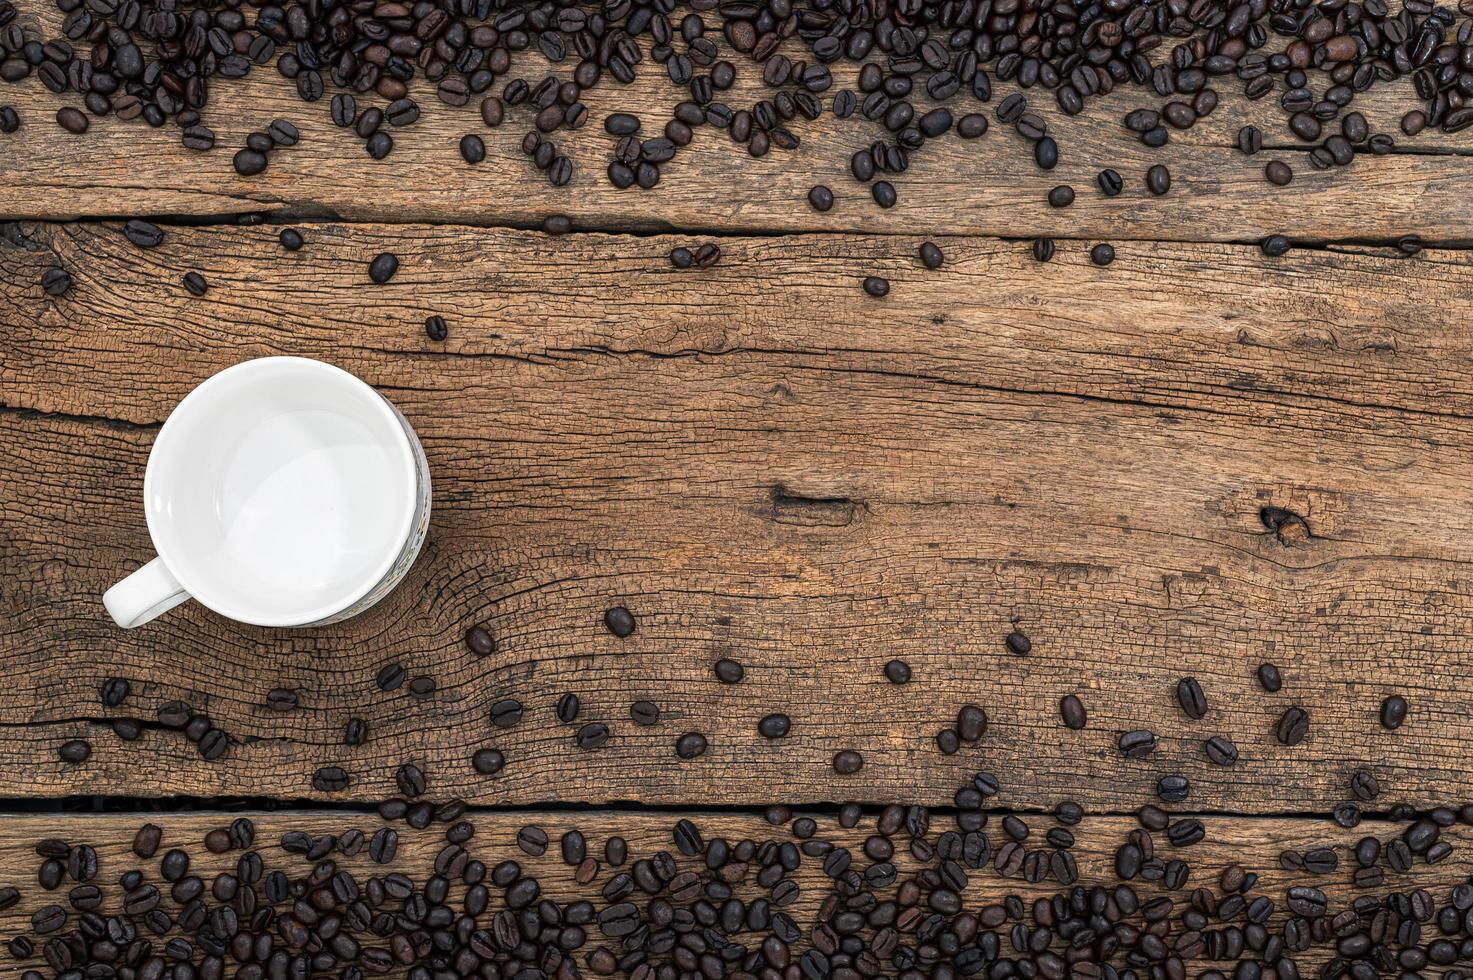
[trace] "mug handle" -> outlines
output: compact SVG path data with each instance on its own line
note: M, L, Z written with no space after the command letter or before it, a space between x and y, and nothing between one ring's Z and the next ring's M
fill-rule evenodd
M143 625L191 597L164 565L160 558L156 557L148 563L106 591L102 602L118 626L127 629Z

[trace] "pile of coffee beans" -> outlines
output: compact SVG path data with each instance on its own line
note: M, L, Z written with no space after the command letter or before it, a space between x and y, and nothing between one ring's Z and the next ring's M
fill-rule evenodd
M393 152L393 130L414 124L422 115L409 83L422 78L444 105L457 108L479 98L481 124L498 128L515 109L531 121L521 149L555 186L570 182L575 164L557 145L556 134L589 123L584 93L608 80L628 84L639 72L663 72L680 99L666 119L648 120L629 110L610 113L602 126L615 141L606 176L615 187L653 188L699 126L719 128L754 156L796 148L804 125L828 113L843 120L857 114L884 132L849 162L857 181L902 171L930 139L983 136L995 81L1021 89L998 102L994 117L1027 139L1039 169L1056 167L1062 150L1029 100L1035 89L1065 115L1081 113L1091 99L1125 84L1147 90L1152 104L1126 114L1121 135L1158 148L1214 111L1231 88L1247 99L1275 98L1291 138L1310 148L1309 165L1327 169L1395 149L1393 135L1373 132L1363 114L1347 110L1359 92L1410 76L1417 100L1400 121L1407 137L1430 127L1456 133L1473 123L1473 22L1427 0L1388 5L1384 0L1223 0L1079 3L1074 0L954 0L934 4L804 0L693 0L682 10L668 0L611 0L603 4L518 0L418 0L411 2L100 0L54 0L65 15L62 37L35 37L19 23L13 0L0 0L0 81L16 82L34 75L63 102L55 121L71 133L86 133L90 117L111 115L161 128L172 120L185 147L208 152L216 140L202 120L213 87L272 65L306 103L328 98L332 121L355 134L374 159ZM298 143L297 127L281 118L249 136L233 161L242 176L264 172L274 151ZM510 78L512 66L533 50L546 64L572 66L570 77ZM741 70L758 74L771 95L746 105L725 102ZM1158 164L1141 177L1151 195L1169 195L1172 176ZM485 158L484 138L469 132L460 142L460 155L472 166ZM1283 187L1294 179L1289 163L1273 159L1264 166L1265 180ZM1243 153L1260 153L1265 139L1256 127L1245 127L1238 141ZM881 178L870 194L882 209L896 204L894 186ZM1113 197L1125 186L1118 171L1100 174L1100 193ZM819 184L807 196L817 211L832 208L834 192ZM1056 208L1072 204L1076 189L1061 184L1046 195ZM0 107L0 130L11 133L23 123L12 107ZM936 108L916 107L921 92Z

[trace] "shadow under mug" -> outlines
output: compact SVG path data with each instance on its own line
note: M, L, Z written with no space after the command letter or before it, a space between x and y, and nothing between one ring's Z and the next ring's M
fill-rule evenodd
M149 456L144 479L145 513L157 557L104 593L104 605L120 627L137 627L191 598L223 616L249 624L274 627L318 626L347 619L379 601L404 577L422 546L430 516L431 486L426 458L412 427L388 400L350 373L324 362L298 357L267 357L239 363L205 380L179 403L159 432Z

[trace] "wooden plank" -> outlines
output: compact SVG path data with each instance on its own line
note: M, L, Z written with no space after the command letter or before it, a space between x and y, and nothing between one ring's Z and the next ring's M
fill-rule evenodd
M1473 171L1456 154L1473 153L1473 136L1429 133L1407 141L1398 130L1400 115L1416 103L1408 81L1379 87L1357 98L1354 108L1416 152L1380 157L1362 155L1349 170L1316 172L1287 128L1275 97L1249 103L1228 84L1220 109L1161 150L1146 149L1120 123L1126 111L1165 102L1144 89L1121 90L1091 103L1087 117L1062 117L1046 92L1029 93L1059 139L1063 161L1053 173L1037 169L1028 143L995 120L993 109L963 97L952 104L954 112L986 111L994 130L973 143L950 137L928 143L905 174L893 178L901 204L883 212L848 174L849 157L886 133L880 124L831 117L793 127L803 141L798 151L753 160L723 133L705 127L672 164L655 192L616 191L603 176L615 143L601 124L609 111L638 111L651 131L662 126L680 94L652 63L630 87L606 83L587 92L591 124L553 137L578 166L570 186L552 189L518 148L531 115L512 109L500 130L484 132L474 106L452 110L426 90L414 90L426 109L418 124L393 131L397 149L384 161L371 161L357 137L330 124L326 101L306 105L273 69L259 70L243 81L214 85L205 120L218 133L217 151L203 156L182 149L173 125L160 130L110 119L96 120L85 138L67 134L52 121L60 101L33 80L5 90L25 118L23 130L0 145L0 216L63 219L79 216L226 215L247 212L337 216L358 220L537 225L548 213L568 213L580 227L595 229L689 229L725 232L838 230L1091 238L1246 241L1281 232L1303 240L1392 239L1412 232L1448 244L1473 241L1473 218L1461 204L1473 197ZM229 165L246 134L278 117L290 118L304 134L301 146L276 152L265 175L240 179ZM737 108L771 96L757 69L738 56L738 82L726 97ZM1247 157L1233 149L1238 128L1250 123L1263 127L1268 144L1287 147ZM478 168L465 165L456 151L461 135L472 130L486 136L488 158ZM1277 191L1261 178L1265 163L1276 156L1290 163L1298 174L1291 188ZM1145 170L1165 163L1175 176L1169 196L1155 200L1144 189ZM1117 168L1129 183L1125 193L1111 200L1097 191L1094 176L1106 165ZM839 199L832 211L820 215L805 202L814 183L829 184ZM1047 207L1045 195L1060 182L1074 185L1079 197L1066 211ZM537 82L548 66L536 55L523 59L513 73ZM33 14L39 32L59 30L58 12L42 4ZM852 83L853 66L839 66L839 84Z
M1433 866L1418 862L1407 874L1388 873L1380 891L1352 888L1353 844L1367 834L1389 842L1407 826L1370 819L1354 830L1302 819L1208 818L1206 840L1189 848L1171 849L1159 833L1157 855L1187 859L1193 868L1185 889L1174 892L1138 879L1133 884L1144 901L1161 895L1173 898L1179 915L1192 888L1205 887L1217 892L1220 872L1234 863L1261 876L1247 898L1270 897L1277 907L1267 926L1277 933L1286 917L1284 894L1289 885L1311 884L1325 892L1332 914L1362 896L1424 887L1437 903L1446 903L1448 891L1465 880L1467 863L1456 858L1470 836L1462 826L1445 829L1442 839L1454 843L1454 859ZM489 867L510 858L540 882L542 897L561 903L587 899L602 908L601 888L617 870L602 862L603 844L613 834L626 838L630 862L669 851L685 870L703 871L700 860L680 856L672 841L672 825L683 816L694 821L706 839L793 841L786 827L773 827L755 815L642 811L621 813L477 813L466 816L476 830L465 849ZM219 872L234 872L241 851L210 855L202 845L204 835L242 815L235 813L176 813L168 814L9 815L0 821L0 884L19 887L22 901L0 914L0 936L29 933L30 914L46 905L65 901L64 891L47 893L36 884L37 840L51 837L96 848L105 915L117 911L122 897L116 879L125 870L137 869L158 884L158 861L169 848L179 847L191 854L190 872L209 883ZM376 816L341 812L246 813L256 824L256 849L267 872L280 869L295 879L307 875L312 863L277 846L283 833L300 831L316 836L357 829L369 835L384 825ZM336 866L363 881L369 876L400 873L422 886L444 841L443 824L416 831L400 822L398 856L388 865L376 865L365 855L330 855ZM1072 829L1081 885L1114 885L1113 852L1138 825L1131 817L1090 817ZM991 867L969 871L969 882L961 892L963 909L973 914L1014 894L1028 902L1063 890L1054 879L1031 885L1020 877L1003 878ZM799 887L797 900L785 908L806 936L817 920L818 906L833 887L816 858L806 857L791 878ZM585 836L588 852L600 860L599 876L589 885L578 885L559 855L558 842L564 832L576 829ZM1336 871L1318 876L1281 871L1277 858L1282 850L1313 847L1332 847L1340 863ZM869 864L861 851L865 838L874 832L873 812L852 829L839 828L832 816L818 815L818 838L851 849L856 869ZM130 851L134 835L146 820L163 828L162 845L155 860L141 861ZM544 856L531 858L514 844L517 831L526 825L542 828L553 842ZM900 880L920 867L908 850L909 838L904 831L894 837ZM1047 817L1029 817L1031 846L1044 847L1042 833L1056 823ZM754 882L755 870L735 890L746 902L765 893ZM1297 957L1303 973L1328 957L1323 946ZM578 961L607 941L593 925ZM502 889L494 888L485 921L503 907ZM1187 963L1191 973L1223 965L1204 959ZM951 825L949 819L933 819L930 841ZM458 910L463 888L457 881L450 891L450 904ZM995 821L986 829L995 842L1003 839ZM736 934L735 942L754 942L750 934ZM1184 930L1173 915L1173 937ZM1430 925L1424 931L1425 942L1435 936ZM1000 935L1007 949L1007 924Z
M664 258L677 239L573 236L441 227L315 227L303 252L283 254L269 228L174 230L159 249L140 251L107 226L40 226L0 264L0 439L0 577L9 696L0 702L0 793L307 794L316 767L339 763L355 774L350 797L382 799L406 759L428 771L433 793L485 801L620 800L768 803L776 791L793 799L945 800L982 765L1000 772L1027 806L1073 796L1098 809L1134 805L1164 771L1189 774L1198 806L1254 812L1325 811L1346 797L1348 773L1369 759L1397 797L1421 803L1473 790L1465 764L1473 685L1459 668L1470 649L1470 353L1470 256L1430 251L1413 260L1303 250L1270 262L1250 247L1139 245L1098 269L1075 246L1041 267L1020 243L943 238L949 264L929 273L914 259L915 240L843 236L728 240L716 268L679 274ZM140 631L117 631L96 597L150 553L138 496L152 430L192 384L231 362L275 352L324 357L356 371L400 404L423 438L437 489L431 541L407 583L376 609L346 624L305 632L247 629L190 606ZM126 746L106 733L96 691L115 672L133 680L132 713L183 697L238 741L215 766L167 731ZM603 751L580 753L550 707L567 690L616 734ZM985 705L994 724L980 746L943 758L932 740L967 701ZM371 677L393 660L438 680L433 700L377 693ZM1200 677L1213 705L1200 723L1180 715L1171 692L1183 673ZM1274 742L1274 720L1292 703L1311 709L1311 737L1295 750ZM1114 747L1120 732L1145 726L1162 735L1154 758L1121 764ZM1412 699L1411 721L1395 734L1376 726L1379 700L1396 690ZM56 260L79 272L75 292L53 301L35 283ZM1201 740L1228 734L1244 756L1230 771L1206 765ZM1273 535L1259 517L1265 505L1302 514L1310 536ZM529 718L504 733L487 724L490 703L516 695ZM602 611L622 602L636 613L639 631L621 642L601 626ZM1090 728L1064 731L1056 704L1074 690L1088 701ZM755 736L757 719L777 709L794 717L794 734L779 744ZM97 747L86 765L62 766L52 753L64 738L86 735ZM387 248L402 258L388 287L366 284L367 257ZM459 638L477 622L496 631L499 654L479 661ZM494 742L510 761L495 780L472 772L471 752ZM678 764L673 740L693 728L711 737L706 757ZM1286 690L1267 696L1251 679L1262 658L1284 667ZM299 689L304 708L282 716L263 707L271 687ZM632 726L627 706L642 697L662 704L660 726ZM831 756L854 746L868 759L857 777L835 777ZM717 684L711 664L728 655L747 666L742 685ZM451 340L436 346L422 334L426 312L450 316ZM869 299L857 283L874 271L896 283L887 301ZM1001 642L1015 624L1034 639L1030 657L1010 656ZM915 667L910 686L890 686L881 667L897 656ZM191 266L213 285L200 300L173 284ZM342 748L343 724L367 718L371 743Z

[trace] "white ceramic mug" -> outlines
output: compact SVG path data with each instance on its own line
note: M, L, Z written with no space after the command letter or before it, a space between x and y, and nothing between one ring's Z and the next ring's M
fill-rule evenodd
M144 477L145 514L157 557L108 590L102 600L114 620L125 629L140 626L190 598L231 619L263 627L314 626L340 621L365 610L393 589L411 567L424 539L430 515L430 478L425 456L413 429L393 405L364 382L331 364L299 357L266 357L237 364L207 379L185 397L164 423L151 450Z

